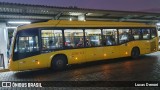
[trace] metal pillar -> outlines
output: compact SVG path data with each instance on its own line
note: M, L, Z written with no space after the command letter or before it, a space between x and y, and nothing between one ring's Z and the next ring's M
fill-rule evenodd
M5 69L4 58L3 54L0 54L0 67L4 67L2 68Z
M3 67L6 69L8 68L8 64L7 51L7 47L8 35L8 31L6 29L6 24L4 23L0 23L0 54L2 54L4 59L4 63L3 61L4 65Z

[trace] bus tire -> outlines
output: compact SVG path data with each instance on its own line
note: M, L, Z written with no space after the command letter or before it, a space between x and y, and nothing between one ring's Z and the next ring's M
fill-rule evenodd
M55 56L52 60L51 65L52 70L62 70L66 68L67 62L67 58L63 55L59 55Z
M131 57L134 59L138 58L140 55L140 51L138 47L134 47L131 52Z

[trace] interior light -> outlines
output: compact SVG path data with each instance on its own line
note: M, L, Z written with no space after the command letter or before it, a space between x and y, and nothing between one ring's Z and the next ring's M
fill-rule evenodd
M12 24L30 24L32 22L26 21L10 21L7 23Z
M8 29L16 29L18 27L5 27Z
M82 15L84 13L74 12L69 12L69 15L74 16Z

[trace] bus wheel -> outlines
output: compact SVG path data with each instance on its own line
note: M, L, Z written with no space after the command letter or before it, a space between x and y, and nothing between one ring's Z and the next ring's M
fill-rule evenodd
M66 65L67 65L67 61L66 57L62 56L63 55L59 55L55 57L54 57L51 64L51 68L54 70L61 70L65 69Z
M132 49L131 53L131 57L134 59L138 58L140 55L140 51L138 47L136 47Z

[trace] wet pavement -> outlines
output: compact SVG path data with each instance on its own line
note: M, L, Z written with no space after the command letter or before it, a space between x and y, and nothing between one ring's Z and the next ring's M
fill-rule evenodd
M149 54L141 56L140 58L135 60L128 57L126 58L120 58L116 59L99 61L87 63L73 65L67 66L69 67L65 70L61 71L52 71L48 69L38 70L27 71L15 72L10 71L8 72L1 72L0 75L0 81L160 81L160 52L156 52L156 53ZM100 89L104 90L105 89L109 90L111 89L118 90L121 88L109 88L103 87L95 88L97 87L91 88L79 88L81 87L75 89L79 90L80 89L85 89L89 90L92 89L96 89L94 90ZM62 87L57 89L60 90L68 89L66 90L74 89L76 88L68 88L70 87L62 88ZM49 88L45 90L52 89L56 89L58 88L53 87L55 88ZM146 88L145 89L149 90L152 90L153 88ZM137 89L144 89L144 88L136 88ZM155 89L160 90L159 88L154 88ZM133 88L129 88L131 90L135 88ZM126 90L128 89L126 88L125 88Z

